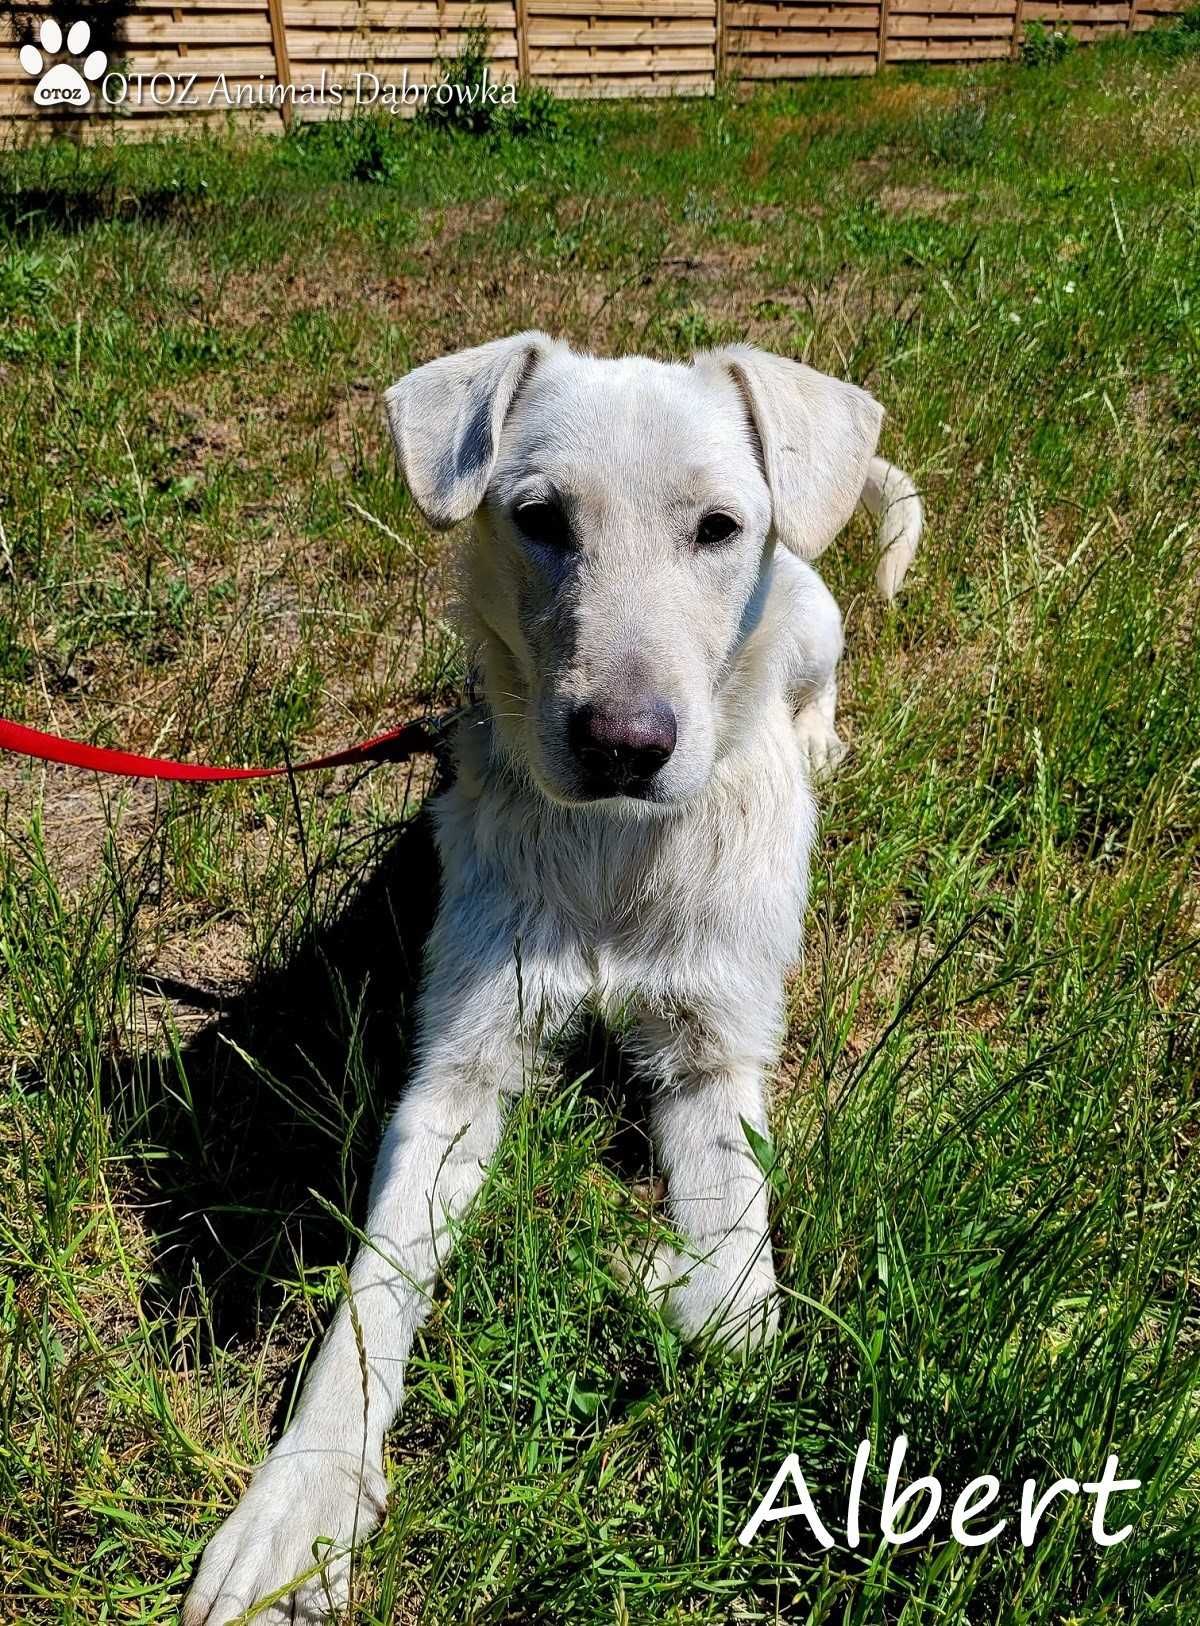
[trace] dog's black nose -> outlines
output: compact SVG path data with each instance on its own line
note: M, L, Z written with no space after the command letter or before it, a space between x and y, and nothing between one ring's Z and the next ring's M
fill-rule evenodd
M628 705L581 705L572 712L568 728L569 746L594 789L611 792L627 791L650 781L672 755L677 741L677 726L674 711L664 700L634 698Z

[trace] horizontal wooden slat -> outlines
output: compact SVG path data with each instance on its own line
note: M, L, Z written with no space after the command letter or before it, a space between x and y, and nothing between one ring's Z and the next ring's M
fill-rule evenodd
M816 39L831 39L844 47L848 39L857 39L861 36L875 37L880 29L880 14L877 10L874 16L860 16L855 23L825 28L819 24L795 34L752 34L738 43L737 49L744 55L761 55L787 57L796 53L804 54L817 48L810 43Z
M850 16L877 9L877 0L863 0L860 4L808 4L790 7L730 6L726 12L726 27L735 30L755 30L782 31L803 30L823 15L836 14Z
M366 0L361 5L349 0L317 0L310 4L285 4L282 11L287 29L313 27L354 29L364 27L394 31L418 31L467 28L480 20L490 29L515 27L515 8L510 4L495 4L484 6L461 4L406 6Z
M889 15L900 15L910 13L967 18L989 16L1004 17L1011 23L1014 13L1014 0L965 0L961 3L933 3L929 0L890 0Z
M1118 25L1125 26L1128 20L1128 5L1081 5L1042 3L1037 0L1027 0L1024 13L1026 19L1064 22L1073 25Z
M574 74L584 67L593 73L632 72L642 69L651 69L660 72L702 70L711 64L711 54L703 50L679 50L611 52L575 52L538 50L531 45L529 54L531 69L536 72Z
M397 39L386 36L364 38L346 35L326 38L319 36L289 40L289 57L293 66L298 63L359 64L379 63L432 62L444 57L445 53L424 39ZM516 41L493 41L491 49L491 61L510 60L516 57Z
M228 50L192 50L185 58L167 49L142 50L128 65L129 74L141 74L144 78L159 73L172 75L178 80L182 74L197 74L211 79L222 73L230 77L251 78L262 74L273 80L275 72L275 60L272 52L251 47L238 47Z
M194 43L235 44L251 42L271 44L270 22L265 13L257 16L245 12L228 16L203 19L187 18L177 21L169 17L130 16L122 27L122 42L133 51L139 45L170 41L174 43Z
M792 35L782 44L775 36L756 37L741 50L742 57L760 54L790 58L799 56L851 51L867 52L874 51L878 35L877 23L874 29L844 30L814 29L801 35Z
M715 0L599 0L542 0L527 0L526 13L531 20L541 17L573 16L614 18L619 17L645 18L650 3L656 17L716 17Z
M995 40L962 41L890 40L887 53L889 62L910 61L932 61L941 62L994 59L1009 54L1010 40Z
M266 16L266 5L257 6L250 0L201 0L197 3L180 7L172 0L134 0L132 11L137 14L171 13L182 8L192 18L209 13L217 14L250 11Z
M889 40L911 37L916 38L1002 38L1011 41L1011 21L993 16L981 18L889 16L888 29Z
M550 28L543 23L530 30L530 45L545 49L557 47L608 48L650 46L666 43L672 46L711 45L716 39L715 25L676 25L664 27L610 24L591 28Z
M799 77L854 76L873 73L875 69L875 54L833 54L793 55L785 58L757 57L739 59L738 69L740 78L756 81L788 79Z
M396 42L414 43L431 50L458 50L469 40L468 31L455 29L435 30L361 30L322 27L318 28L288 28L287 33L289 51L307 41L361 40L374 42L380 45ZM515 30L494 31L490 36L488 48L489 54L507 39L515 38Z
M590 78L555 80L552 86L555 94L566 99L600 99L605 100L690 98L713 95L713 83L711 75L699 75L612 81L597 81Z

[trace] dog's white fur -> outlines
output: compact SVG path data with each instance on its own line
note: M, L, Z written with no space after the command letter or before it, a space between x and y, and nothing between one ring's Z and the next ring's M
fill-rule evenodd
M321 1620L345 1599L350 1548L379 1523L385 1505L382 1440L401 1402L404 1365L426 1309L450 1223L473 1199L501 1133L504 1097L520 1090L530 1048L584 1005L632 1020L632 1050L646 1078L672 1219L688 1252L656 1255L649 1273L680 1331L742 1348L775 1331L776 1314L765 1183L742 1123L767 1131L764 1080L781 1042L784 972L799 954L815 813L809 774L842 754L833 721L842 618L810 565L862 501L880 522L879 588L890 598L914 556L923 518L910 478L874 455L882 409L862 390L746 346L700 355L689 365L584 357L538 333L526 333L424 365L388 391L388 410L402 472L419 507L439 527L476 517L465 569L465 608L480 655L486 701L457 729L457 782L436 808L444 896L429 947L416 1073L385 1136L348 1305L339 1309L291 1423L206 1553L183 1614L187 1626L228 1622L282 1590L255 1620ZM587 798L565 733L572 708L622 693L647 686L675 711L678 743L645 795ZM524 536L513 514L523 504L551 501L571 521L562 547ZM717 546L697 543L697 523L714 509L736 521L736 532Z

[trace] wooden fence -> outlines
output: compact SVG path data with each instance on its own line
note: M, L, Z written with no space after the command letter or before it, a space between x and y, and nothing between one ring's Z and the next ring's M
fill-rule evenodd
M152 134L206 117L257 118L275 129L295 118L327 117L361 105L384 105L386 86L406 86L406 101L393 94L397 111L413 111L422 85L433 88L477 21L487 25L493 81L543 85L567 97L704 95L724 78L749 83L828 75L871 75L884 63L973 62L1016 55L1027 22L1066 25L1084 42L1152 26L1188 0L832 0L465 0L204 0L184 7L171 0L133 0L107 64L123 78L95 82L87 111L39 108L32 97L37 80L18 60L18 45L36 37L39 17L57 12L64 23L75 16L69 0L58 6L30 4L18 39L0 42L0 114L19 135L36 136L60 120L89 132L118 126L132 134Z

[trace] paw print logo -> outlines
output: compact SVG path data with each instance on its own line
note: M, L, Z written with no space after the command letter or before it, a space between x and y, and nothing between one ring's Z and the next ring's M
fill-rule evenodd
M33 91L34 105L44 108L62 106L83 108L92 100L88 81L95 81L104 73L107 61L104 51L95 50L86 55L91 36L89 24L81 19L70 26L66 39L66 52L76 58L83 58L82 71L66 60L47 68L45 57L59 55L63 46L62 28L53 17L43 20L39 36L41 48L27 43L20 48L19 59L24 71L39 79Z

